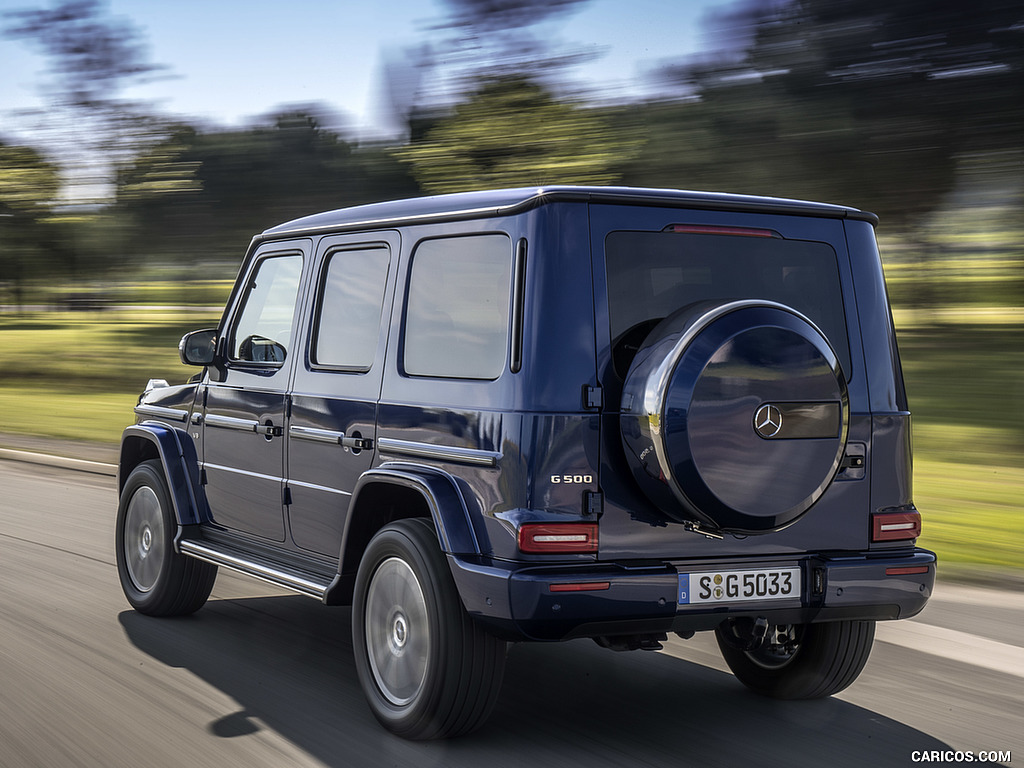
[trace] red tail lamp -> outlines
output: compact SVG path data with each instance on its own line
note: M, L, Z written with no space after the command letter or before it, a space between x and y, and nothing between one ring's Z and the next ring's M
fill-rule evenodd
M897 512L880 512L872 515L872 542L878 542L917 539L921 533L922 524L920 512L916 510L902 510Z
M525 523L518 530L518 547L523 553L540 554L563 554L596 553L598 549L598 525L594 523Z

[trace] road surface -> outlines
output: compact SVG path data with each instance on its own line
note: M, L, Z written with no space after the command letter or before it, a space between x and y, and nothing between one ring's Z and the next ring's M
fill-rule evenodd
M492 719L478 733L452 742L407 743L377 726L362 698L353 666L348 608L330 608L222 570L209 603L192 618L153 619L131 612L120 591L113 554L115 491L112 477L0 461L0 766L197 767L386 766L502 768L680 766L891 766L953 763L958 754L1024 766L1024 594L940 584L930 605L918 620L880 624L873 654L857 684L833 699L814 702L774 702L747 693L728 672L710 635L671 641L662 652L613 653L585 640L553 645L520 644L510 648L505 684Z

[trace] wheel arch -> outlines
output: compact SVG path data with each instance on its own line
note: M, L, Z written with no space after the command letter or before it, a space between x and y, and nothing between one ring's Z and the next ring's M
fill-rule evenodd
M419 517L430 519L434 524L442 552L449 554L479 554L481 550L479 539L473 527L465 499L456 481L451 475L431 467L393 464L369 470L360 477L353 492L342 538L338 575L329 589L323 602L336 605L351 603L359 563L371 539L383 527L396 520Z
M191 437L183 431L158 422L145 422L125 429L122 435L117 482L119 495L123 490L129 474L142 462L153 459L159 460L166 478L174 513L179 525L191 525L206 522L209 518L201 488L197 454Z

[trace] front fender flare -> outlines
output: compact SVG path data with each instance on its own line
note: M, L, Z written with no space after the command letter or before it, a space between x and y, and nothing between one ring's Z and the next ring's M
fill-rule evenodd
M169 487L173 509L179 525L183 526L199 524L210 521L209 511L201 488L197 453L191 437L184 431L159 422L145 422L125 428L122 435L118 476L118 493L123 490L128 475L142 461L152 458L158 458L162 464Z

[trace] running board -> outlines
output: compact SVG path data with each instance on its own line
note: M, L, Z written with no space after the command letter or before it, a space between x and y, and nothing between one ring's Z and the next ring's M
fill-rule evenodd
M180 553L215 565L224 567L298 593L324 601L333 579L256 557L251 553L227 545L189 539L182 539L179 545Z

